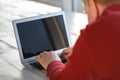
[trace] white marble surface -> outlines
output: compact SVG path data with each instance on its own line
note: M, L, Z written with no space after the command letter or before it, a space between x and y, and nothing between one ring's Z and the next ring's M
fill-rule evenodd
M61 11L61 9L59 8L44 4L35 2L34 1L22 0L10 0L4 1L6 0L0 0L0 80L48 80L48 78L45 73L46 72L35 70L31 70L26 68L21 64L19 56L17 47L16 42L12 25L12 21L15 19L17 19L25 17L40 15L45 14Z
M56 12L61 11L61 9L57 7L55 7L48 5L31 1L25 0L10 0L4 1L6 0L0 0L0 80L48 80L48 78L45 73L44 71L32 70L26 68L21 64L17 47L14 33L12 25L12 21L15 19L18 19L26 17L31 16L41 15ZM73 13L67 12L66 15L67 22L70 27L70 32L72 40L73 45L75 41L79 34L80 29L84 28L87 22L86 19L87 19L86 15L77 13Z

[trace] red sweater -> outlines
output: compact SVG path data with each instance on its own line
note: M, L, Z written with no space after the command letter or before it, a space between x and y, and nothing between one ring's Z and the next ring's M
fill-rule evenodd
M120 4L115 4L113 5L108 7L96 20L96 21L91 24L87 25L87 26L83 31L82 29L81 34L76 42L76 44L74 45L72 53L66 65L59 61L54 61L49 64L47 69L48 75L50 78L50 80L120 80Z

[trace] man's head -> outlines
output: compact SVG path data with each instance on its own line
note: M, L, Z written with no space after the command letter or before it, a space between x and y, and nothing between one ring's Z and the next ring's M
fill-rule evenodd
M89 23L93 22L96 18L98 16L104 11L104 9L110 5L114 4L115 3L119 3L120 1L120 0L83 0L85 6L85 10L88 16L88 19Z

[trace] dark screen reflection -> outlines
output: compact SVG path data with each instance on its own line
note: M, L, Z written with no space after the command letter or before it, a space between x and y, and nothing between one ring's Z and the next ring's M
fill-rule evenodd
M26 58L30 58L28 57L36 56L39 52L51 50L57 50L62 48L69 47L69 45L66 33L65 26L63 18L63 16L61 15L53 17L52 17L41 19L36 20L27 22L25 22L17 24L17 27L20 40L23 53L25 59Z

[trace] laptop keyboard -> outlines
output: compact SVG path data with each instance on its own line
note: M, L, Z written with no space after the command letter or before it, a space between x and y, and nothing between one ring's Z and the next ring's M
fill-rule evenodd
M65 63L68 61L66 59L59 56L60 57L62 62Z
M36 62L33 62L29 64L36 68L40 70L41 70L45 69L43 68L41 64L40 66L40 64ZM66 59L63 58L59 56L60 57L62 62L65 63L67 62Z
M39 63L35 62L29 64L36 68L40 70L43 70L44 69Z

